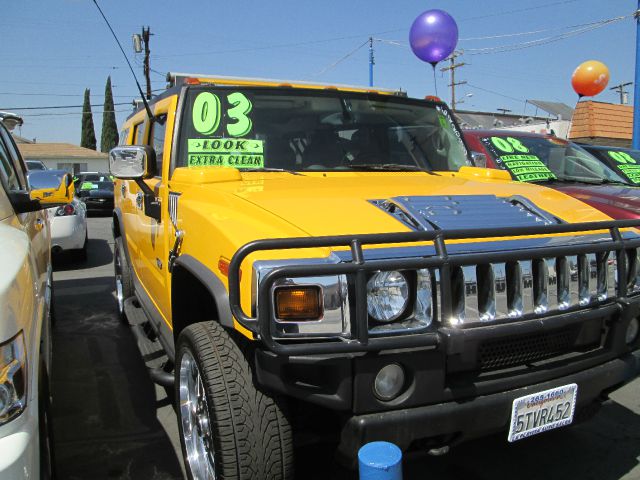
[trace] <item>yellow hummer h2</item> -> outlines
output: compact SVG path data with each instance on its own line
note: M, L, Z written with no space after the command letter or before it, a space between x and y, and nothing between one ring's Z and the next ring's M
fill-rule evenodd
M141 317L172 362L151 375L162 384L174 384L182 446L189 478L293 479L292 412L319 406L331 412L339 427L338 455L349 462L368 440L389 440L404 449L441 447L503 429L510 442L567 424L610 391L635 377L640 369L638 318L640 312L639 237L630 227L638 221L614 221L577 200L537 185L511 182L504 172L474 167L452 114L444 103L407 98L402 92L260 80L169 74L174 85L126 120L121 145L110 152L111 173L116 177L114 221L116 286L120 312L136 325Z

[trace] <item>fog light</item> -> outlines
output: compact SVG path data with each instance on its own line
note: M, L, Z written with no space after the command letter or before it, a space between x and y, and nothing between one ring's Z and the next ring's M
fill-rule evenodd
M638 318L633 318L629 323L626 331L625 338L626 343L629 344L633 343L636 339L638 334L639 328L639 323Z
M374 384L374 393L380 400L389 401L395 398L401 391L404 386L405 378L404 372L401 366L397 364L389 364L381 369L376 376Z

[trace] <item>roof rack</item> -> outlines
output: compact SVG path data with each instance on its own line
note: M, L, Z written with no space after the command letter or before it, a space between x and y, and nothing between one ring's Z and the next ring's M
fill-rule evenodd
M406 92L398 89L393 89L373 87L356 86L339 84L327 84L301 81L254 78L246 77L236 77L190 73L169 72L166 77L168 84L168 88L186 83L188 79L193 79L203 83L209 83L217 85L270 86L285 86L297 88L330 89L359 92L372 92L400 96L406 96Z

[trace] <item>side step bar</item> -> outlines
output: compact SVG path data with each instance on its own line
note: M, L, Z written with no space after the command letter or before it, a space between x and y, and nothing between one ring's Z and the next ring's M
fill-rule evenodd
M136 297L130 297L124 301L124 310L126 317L136 341L144 362L147 366L151 380L155 383L167 388L174 388L174 376L172 372L168 372L165 368L168 362L165 352L152 327L150 322L139 303Z

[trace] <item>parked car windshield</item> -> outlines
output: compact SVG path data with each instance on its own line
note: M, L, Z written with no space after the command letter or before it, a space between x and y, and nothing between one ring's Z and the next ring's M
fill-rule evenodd
M629 183L614 171L577 145L557 138L540 136L536 137L511 135L513 136L487 136L480 139L483 144L493 157L498 167L509 171L516 180L532 182L541 182L554 180L583 182L588 183L606 183L610 182Z
M279 169L294 171L440 170L457 171L461 166L469 164L465 145L448 109L440 104L390 95L343 92L324 90L315 91L288 89L247 89L209 87L190 89L186 100L182 124L180 151L176 166L198 167L202 166L239 168L245 171Z
M47 168L42 162L38 161L28 161L30 160L26 161L26 165L27 169L32 171L37 170L47 170Z

